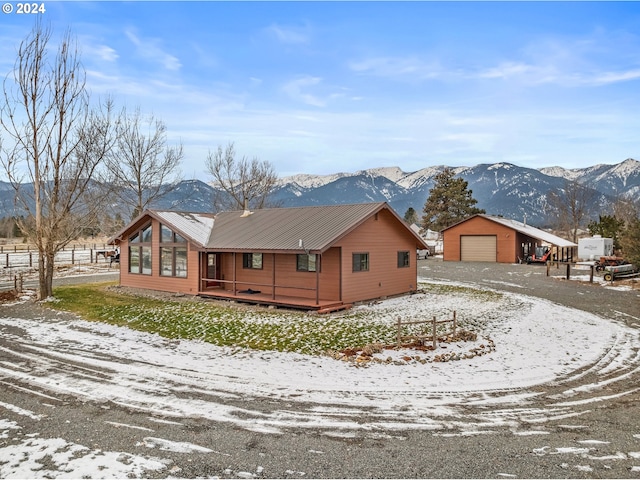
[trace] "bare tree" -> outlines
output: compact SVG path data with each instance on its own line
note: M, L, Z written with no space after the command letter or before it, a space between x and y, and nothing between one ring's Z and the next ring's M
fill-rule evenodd
M4 134L0 162L15 192L16 209L22 212L21 216L16 215L18 225L27 238L38 248L39 298L43 299L52 295L55 255L95 219L101 204L96 196L101 189L92 189L100 166L111 147L111 102L106 102L102 110L92 111L89 105L89 97L85 87L85 72L81 65L77 45L67 31L59 45L55 58L50 60L48 47L52 32L38 23L19 47L14 68L6 77L3 86L4 104L0 106L0 125Z
M167 146L167 128L164 122L151 115L144 117L138 108L130 115L124 107L118 120L116 130L116 141L117 145L109 159L109 170L113 177L113 183L117 186L116 195L119 202L132 212L132 219L171 190L171 185L180 180L179 166L183 156L182 144L172 147Z
M557 189L550 192L547 197L548 203L550 208L549 213L552 222L556 229L565 233L570 237L572 242L577 243L578 239L578 231L583 224L589 217L594 205L593 204L596 199L597 191L588 188L575 181L566 180L562 189Z
M213 187L223 192L214 199L214 207L215 211L252 208L257 209L264 208L267 204L268 198L278 178L274 168L268 161L260 161L254 157L251 161L243 156L239 161L235 157L235 150L232 142L224 150L220 145L215 152L209 152L207 159L207 168L213 179Z

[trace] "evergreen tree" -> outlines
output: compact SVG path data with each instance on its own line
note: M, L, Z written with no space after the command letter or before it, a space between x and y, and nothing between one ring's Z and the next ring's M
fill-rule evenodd
M418 216L414 208L413 207L409 207L405 213L404 216L404 220L410 225L411 225L418 222Z
M472 190L468 190L468 182L461 178L454 178L454 173L452 169L446 168L435 176L435 185L430 191L424 206L421 226L425 229L440 231L470 216L481 213L485 213L485 211L475 207L477 200L472 197Z
M636 266L640 266L640 218L637 218L630 222L624 230L620 240L623 252L625 258Z
M588 230L591 235L599 235L606 238L612 238L615 250L620 249L619 237L625 226L625 222L619 219L615 216L607 215L600 215L598 222L594 221L590 222L587 227Z

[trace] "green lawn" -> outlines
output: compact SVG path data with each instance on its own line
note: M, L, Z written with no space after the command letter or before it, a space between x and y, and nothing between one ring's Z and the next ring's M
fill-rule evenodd
M57 309L74 312L87 320L103 322L161 335L173 339L195 339L221 346L231 346L261 350L271 350L315 354L352 348L358 348L375 343L391 344L396 340L396 329L394 322L353 310L330 316L282 309L248 308L232 305L222 305L211 302L192 300L161 300L127 294L119 291L110 284L87 284L83 285L58 287L54 291L56 300L51 306ZM493 293L453 287L436 286L430 286L436 295L481 295L485 301L495 300Z

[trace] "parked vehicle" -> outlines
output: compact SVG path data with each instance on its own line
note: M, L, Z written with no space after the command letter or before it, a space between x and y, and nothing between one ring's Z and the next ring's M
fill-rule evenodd
M616 266L628 264L629 262L624 259L625 258L614 256L601 256L599 260L595 264L596 271L601 271L605 270L609 266Z
M428 258L430 254L430 251L427 249L421 249L417 250L417 259L419 260Z
M634 277L640 275L640 269L636 268L633 264L627 263L622 265L606 266L605 268L605 272L603 277L605 281L612 281L616 279Z
M537 247L532 255L528 255L525 260L526 260L527 264L536 263L546 263L549 259L550 254L551 256L551 248L547 246L541 246Z

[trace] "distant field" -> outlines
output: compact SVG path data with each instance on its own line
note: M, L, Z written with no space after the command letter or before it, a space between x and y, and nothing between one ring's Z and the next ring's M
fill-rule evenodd
M26 243L19 239L0 239L0 291L14 288L16 277L21 276L25 278L35 277L37 273L38 257L37 248L32 244ZM70 244L56 255L56 273L61 273L66 270L81 267L91 267L91 269L110 268L110 258L104 254L113 248L106 243L107 238L87 239L77 241Z

